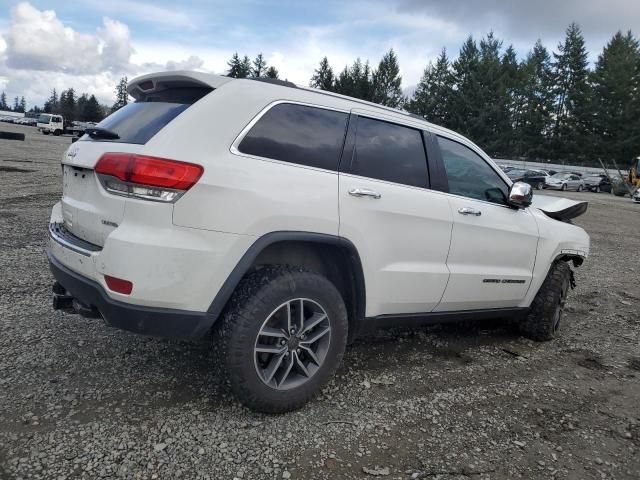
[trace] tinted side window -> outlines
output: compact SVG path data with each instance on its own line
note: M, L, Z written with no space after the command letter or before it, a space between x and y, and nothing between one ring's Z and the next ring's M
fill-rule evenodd
M251 129L237 148L244 153L304 165L332 170L336 170L343 143L348 116L346 113L295 104L278 104L266 112Z
M464 145L442 137L437 137L448 181L450 193L484 201L505 204L508 196L508 188L506 184L492 168L476 153Z
M418 130L382 121L359 116L358 120L354 154L351 168L351 172L357 175L413 186L426 187L428 178L426 155L422 138L422 133Z

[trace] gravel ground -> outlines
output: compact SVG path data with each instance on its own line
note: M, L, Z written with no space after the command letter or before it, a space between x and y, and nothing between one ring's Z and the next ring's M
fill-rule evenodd
M592 256L576 273L578 288L569 295L564 334L559 340L540 344L521 338L503 325L489 322L470 326L436 326L423 329L381 332L358 341L348 349L338 375L315 401L299 412L277 416L255 414L235 402L224 390L209 341L189 342L145 338L109 328L101 322L52 311L50 297L51 278L44 255L49 210L60 196L60 159L71 138L42 136L32 128L0 124L0 130L25 131L26 142L0 140L0 297L0 479L39 478L231 479L416 478L442 479L533 478L640 478L640 286L638 269L640 205L605 194L570 193L566 196L590 200L590 210L576 221L592 235Z

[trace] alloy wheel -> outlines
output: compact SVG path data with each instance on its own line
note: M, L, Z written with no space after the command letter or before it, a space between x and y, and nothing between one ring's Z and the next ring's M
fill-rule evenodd
M283 303L272 312L263 323L257 336L254 348L254 361L257 374L263 383L277 390L286 390L298 387L308 381L321 367L326 359L329 348L331 333L331 323L326 311L315 301L305 298L296 298Z

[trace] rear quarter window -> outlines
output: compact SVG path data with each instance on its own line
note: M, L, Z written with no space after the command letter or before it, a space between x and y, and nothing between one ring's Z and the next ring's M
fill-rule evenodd
M346 113L303 105L282 103L272 107L259 119L242 140L238 147L238 152L308 166L336 171L343 144L348 117Z
M97 127L106 129L117 134L120 138L116 139L90 138L86 135L83 140L120 143L145 144L163 128L192 105L212 91L212 88L198 87L170 88L160 92L152 93L140 100L128 104L110 115L98 124Z

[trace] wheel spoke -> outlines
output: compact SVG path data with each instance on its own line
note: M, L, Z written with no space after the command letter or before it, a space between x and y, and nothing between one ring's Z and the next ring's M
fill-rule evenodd
M293 354L292 354L287 357L288 362L285 368L285 370L279 382L277 382L278 386L282 385L283 383L288 377L293 367L294 363L294 359Z
M306 377L310 377L309 373L307 369L304 365L302 361L299 357L297 353L298 352L293 352L292 355L294 358L297 366L304 375Z
M289 335L283 331L283 330L270 327L265 327L260 331L259 336L264 336L268 337L281 338L288 339Z
M304 300L299 298L298 324L296 327L299 333L304 327L304 322L305 324L304 315Z
M291 302L287 302L286 306L287 320L287 332L291 332L291 330L293 327L293 323L291 307Z
M286 351L286 346L276 345L257 345L254 352L261 353L279 354L287 352Z
M284 352L279 355L273 357L270 362L268 366L264 371L264 379L267 384L272 380L276 372L279 368L281 366L282 362L285 357L285 353Z
M303 341L300 342L300 345L310 346L328 333L330 332L330 328L328 326L323 328L319 328L312 336L307 337L307 339Z
M300 345L300 347L314 363L318 366L320 366L320 363L316 355L311 348L305 345Z
M323 313L315 313L305 322L304 327L301 332L302 334L307 333L320 323L326 319L327 315Z

